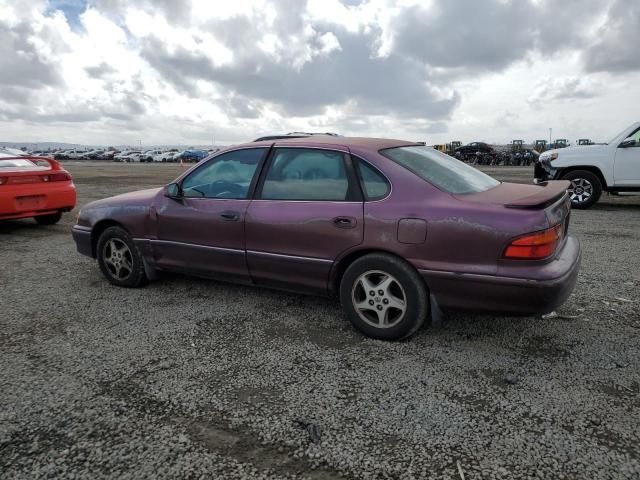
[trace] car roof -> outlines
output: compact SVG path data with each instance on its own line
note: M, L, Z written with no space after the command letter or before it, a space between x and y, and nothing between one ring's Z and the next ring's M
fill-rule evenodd
M336 148L349 149L354 148L374 151L401 146L422 145L421 143L405 140L365 137L340 137L332 136L314 135L314 136L298 138L291 138L253 142L233 146L233 149L244 147L269 146L273 145L278 146L292 146L324 148Z

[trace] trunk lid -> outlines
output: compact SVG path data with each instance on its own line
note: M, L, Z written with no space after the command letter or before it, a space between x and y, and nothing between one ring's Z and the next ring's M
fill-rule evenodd
M495 205L514 210L539 211L544 214L550 227L555 225L562 224L562 238L566 236L568 229L570 217L571 203L567 189L570 185L568 181L562 180L560 181L551 181L539 184L525 184L503 183L494 188L484 192L462 195L456 195L456 198L462 201L490 205Z
M543 209L555 203L565 195L569 185L568 181L563 180L559 181L551 181L539 184L525 184L503 183L493 188L483 192L461 195L455 195L457 199L470 202L487 204L500 205L507 208L524 209Z

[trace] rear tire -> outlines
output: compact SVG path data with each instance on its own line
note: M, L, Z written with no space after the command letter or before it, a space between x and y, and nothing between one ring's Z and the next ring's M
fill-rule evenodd
M599 178L591 172L586 170L573 170L562 176L562 179L570 181L571 184L568 190L571 198L572 208L581 209L587 209L597 202L601 195L602 191L602 184Z
M46 215L42 215L34 217L35 220L38 224L43 225L53 225L57 223L61 220L62 216L62 212L57 212L57 213Z
M101 235L98 240L97 247L97 256L100 269L109 282L115 285L123 287L134 288L145 285L148 281L145 273L143 257L139 249L135 244L127 231L120 227L114 226L106 229Z
M414 268L405 261L392 255L380 253L366 255L354 261L347 269L342 278L340 285L340 300L344 313L357 330L371 338L387 340L399 340L409 337L417 332L429 314L429 304L427 291L423 280Z

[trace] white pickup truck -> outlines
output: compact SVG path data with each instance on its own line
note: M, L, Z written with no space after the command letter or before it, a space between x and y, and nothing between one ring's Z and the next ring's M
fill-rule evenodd
M535 164L534 176L536 183L557 179L565 179L571 182L569 190L573 207L585 209L597 202L603 190L613 194L640 193L640 121L622 131L606 144L575 146L559 149L550 150L541 154Z

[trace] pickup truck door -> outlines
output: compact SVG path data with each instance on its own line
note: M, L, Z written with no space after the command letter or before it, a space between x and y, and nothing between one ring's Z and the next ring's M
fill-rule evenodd
M635 146L623 147L616 148L614 168L614 176L615 186L629 186L640 187L640 127L633 132L628 136L637 140Z

